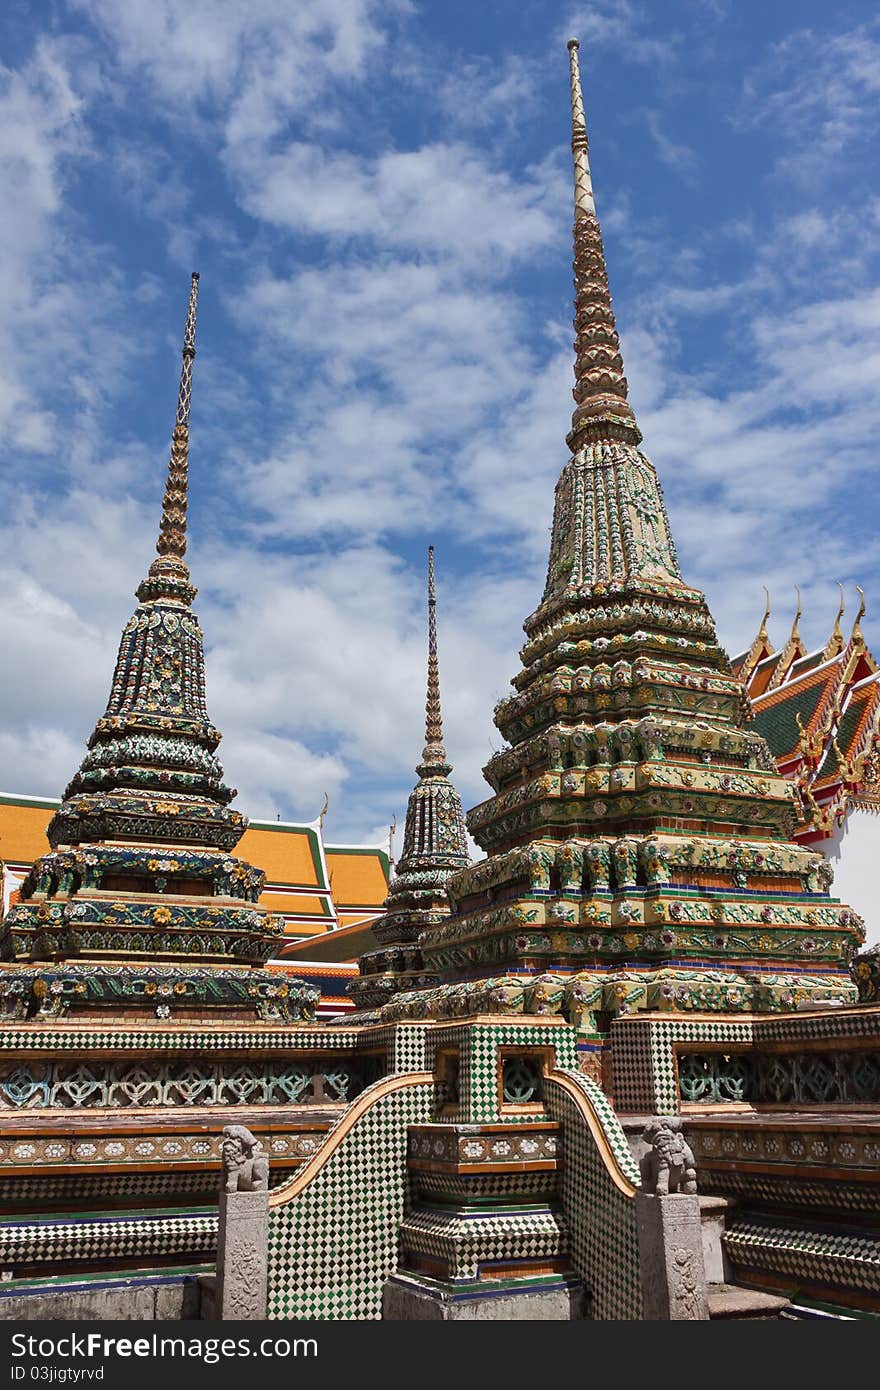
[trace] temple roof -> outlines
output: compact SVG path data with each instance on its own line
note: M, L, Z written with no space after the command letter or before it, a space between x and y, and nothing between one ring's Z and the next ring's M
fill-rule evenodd
M880 804L874 753L880 749L880 675L877 662L868 648L860 626L865 606L863 596L850 636L845 639L841 626L845 600L841 589L841 602L829 637L824 646L802 654L799 632L800 601L787 647L755 661L739 658L733 665L748 693L756 728L766 740L782 773L796 784L801 820L798 836L809 841L829 835L854 800ZM768 644L766 614L750 653Z

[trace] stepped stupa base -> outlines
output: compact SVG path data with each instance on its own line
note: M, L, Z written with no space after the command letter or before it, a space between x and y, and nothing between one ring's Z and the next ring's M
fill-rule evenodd
M11 964L0 967L0 1021L68 1019L110 1028L124 1020L140 1024L154 1019L173 1024L288 1023L314 1021L320 991L300 980L269 969L174 962L140 962L130 959L121 961L81 961Z
M562 1016L587 1036L607 1031L613 1018L654 1010L683 1018L697 1012L732 1016L795 1013L806 1007L853 1005L859 996L853 980L843 972L794 973L783 970L749 971L666 964L655 967L642 963L617 969L565 970L551 969L537 974L512 970L502 974L446 983L433 989L399 993L379 1011L383 1021L445 1019L477 1014Z

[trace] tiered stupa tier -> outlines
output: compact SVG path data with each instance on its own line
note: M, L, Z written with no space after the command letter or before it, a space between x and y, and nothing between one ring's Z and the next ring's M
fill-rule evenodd
M831 872L823 856L792 841L796 822L790 790L763 740L747 723L747 703L717 637L704 595L682 579L656 471L644 452L628 392L593 196L576 41L569 43L574 174L575 400L567 463L557 485L547 581L541 605L524 625L527 638L512 695L497 706L494 719L507 744L483 769L495 795L469 813L467 827L488 856L449 881L453 917L426 930L420 939L426 966L445 982L433 1000L397 998L387 1016L492 1008L565 1011L590 1028L623 1008L782 1011L812 999L854 1000L848 964L864 933L859 917L829 895Z
M137 591L139 606L123 631L107 708L88 741L88 751L47 831L52 851L36 861L2 927L2 955L7 965L4 984L18 991L22 1016L106 1015L109 1008L193 1019L214 1008L252 1018L292 1019L312 1011L314 991L260 969L272 951L283 924L258 903L265 874L232 855L248 821L229 805L236 793L224 784L216 751L221 736L206 714L203 636L191 606L196 593L185 561L189 429L198 282L192 275L176 418L155 561Z
M449 777L452 770L444 748L437 645L433 545L428 552L428 662L425 745L417 771L418 780L408 800L403 852L383 907L383 915L373 922L372 931L382 948L365 953L359 960L359 976L348 988L359 1008L375 1009L402 991L419 989L439 983L436 973L426 970L419 944L420 934L441 924L451 912L445 886L451 875L469 864L465 825L460 798Z

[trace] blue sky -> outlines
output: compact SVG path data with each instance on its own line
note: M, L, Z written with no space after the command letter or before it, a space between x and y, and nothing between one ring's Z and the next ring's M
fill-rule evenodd
M880 174L877 167L880 29L874 5L704 0L573 4L389 0L190 0L87 0L45 5L4 6L0 82L0 504L3 510L0 783L8 790L60 795L106 698L118 637L153 550L172 417L189 270L202 272L191 456L190 557L207 646L209 711L226 735L221 753L243 810L256 817L313 818L329 792L328 836L376 841L404 807L423 739L425 549L436 544L442 682L448 746L466 806L485 796L480 767L500 741L490 715L516 669L522 618L537 606L543 584L554 483L563 464L571 403L571 215L566 36L579 33L596 194L633 403L664 486L686 579L705 587L723 642L732 653L752 638L769 585L776 641L785 641L800 583L807 638L825 640L843 580L854 617L856 582L868 592L867 635L880 648L880 548L877 537Z

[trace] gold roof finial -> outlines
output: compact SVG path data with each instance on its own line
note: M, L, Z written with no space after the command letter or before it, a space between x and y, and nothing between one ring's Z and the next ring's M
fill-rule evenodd
M771 613L771 603L769 591L766 586L762 586L765 596L765 610L760 625L758 635L759 638L768 639L767 623Z
M445 775L450 770L443 742L443 736L436 626L436 603L434 573L434 548L432 544L428 550L428 661L425 745L422 756L422 762L417 770L420 776L435 774Z
M196 354L195 339L199 273L192 272L182 351L182 361L177 406L159 532L156 549L159 558L150 565L149 578L139 587L138 596L144 599L163 599L190 603L196 592L189 583L189 571L184 559L186 548L189 426L194 358Z
M792 627L790 637L790 641L800 641L799 624L802 614L802 607L801 592L799 587L795 586L797 598L797 608Z
M836 615L832 632L832 640L839 640L841 647L843 644L843 638L841 626L841 620L844 614L845 608L845 593L843 584L839 581L837 581L840 597L838 610Z
M845 608L845 597L843 585L837 580L840 597L839 607L837 612L832 631L823 651L823 659L828 660L840 653L846 645L841 628L841 621Z
M853 625L850 641L856 640L864 642L864 638L861 629L861 619L865 616L866 610L866 603L864 591L860 586L855 585L860 597L860 606Z

